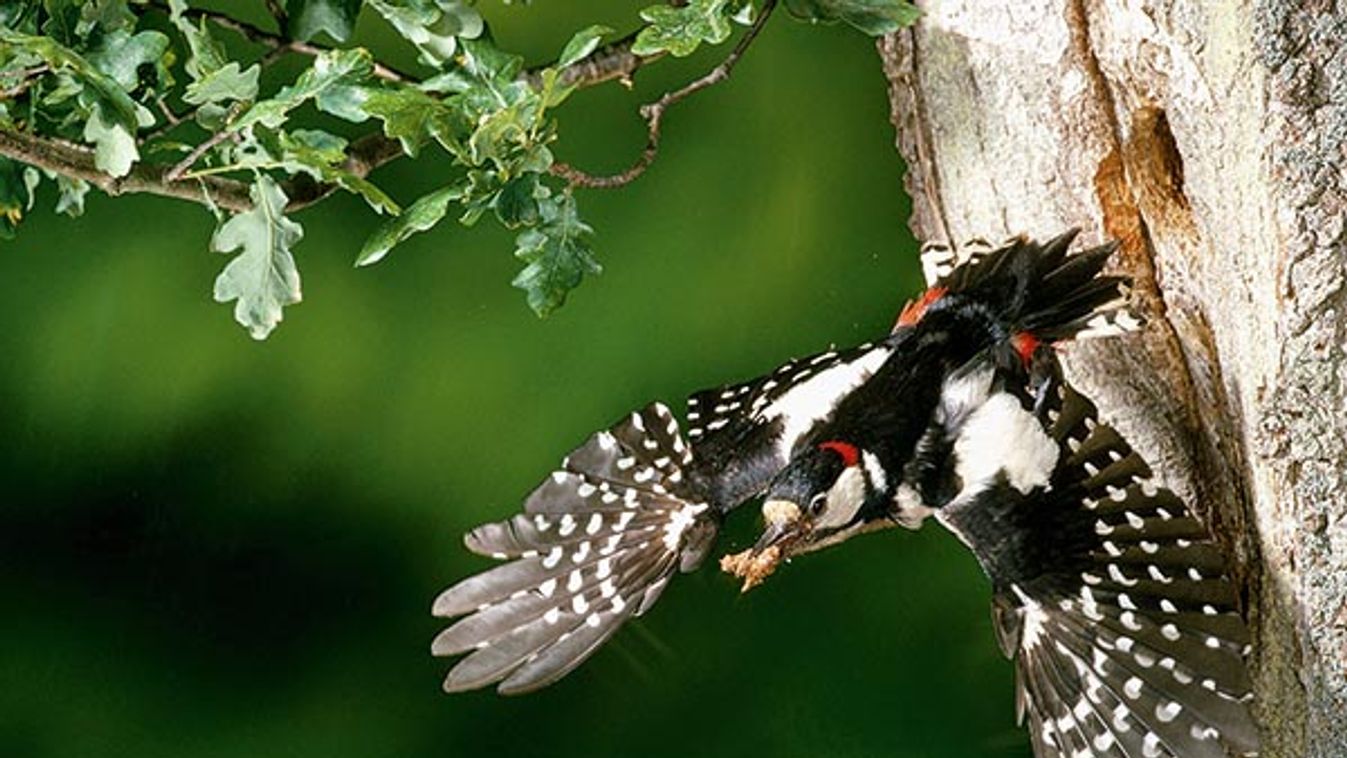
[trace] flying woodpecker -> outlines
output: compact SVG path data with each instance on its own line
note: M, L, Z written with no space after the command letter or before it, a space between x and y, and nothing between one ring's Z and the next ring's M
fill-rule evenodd
M1061 382L1049 345L1088 331L1105 332L1130 324L1120 304L1124 281L1101 273L1111 245L1069 254L1073 232L1041 245L1020 238L954 265L954 253L935 249L922 256L933 286L904 310L891 334L873 343L798 359L754 380L696 393L688 401L686 438L668 407L654 403L588 438L527 498L521 515L475 529L464 538L470 550L509 562L451 586L434 602L434 615L457 619L431 645L435 655L467 654L450 670L444 688L454 692L498 683L500 693L527 692L555 681L587 658L627 619L647 611L676 572L694 570L709 553L725 514L764 494L765 533L752 550L722 559L722 567L757 584L784 559L896 523L914 528L932 514L968 543L994 581L999 639L1020 662L1020 708L1030 716L1039 757L1072 754L1133 755L1123 735L1134 703L1155 705L1149 719L1190 728L1192 744L1244 746L1257 738L1229 731L1227 715L1243 707L1242 680L1216 678L1208 663L1219 652L1233 654L1236 665L1218 673L1244 676L1238 653L1220 646L1245 644L1232 596L1205 595L1197 606L1187 598L1115 592L1114 586L1171 585L1178 571L1193 571L1229 590L1220 556L1176 497L1150 486L1158 512L1099 505L1104 501L1130 503L1130 484L1115 478L1118 460L1140 473L1146 466L1110 431L1104 451L1092 405ZM1160 640L1171 644L1170 629L1209 629L1197 658L1125 633L1151 619L1151 602L1173 617L1153 622ZM1169 730L1137 728L1137 755L1196 755ZM1165 698L1176 686L1145 674L1157 665L1172 681L1197 680L1195 699ZM1107 714L1114 731L1093 729L1096 697L1117 706ZM1135 547L1155 560L1136 573L1124 557ZM1166 564L1174 539L1197 564ZM1115 560L1100 569L1082 562L1096 546ZM1116 619L1121 631L1111 638L1089 624ZM1089 576L1101 580L1078 595L1064 594ZM1211 698L1235 704L1213 712ZM1204 711L1183 712L1186 703L1199 702Z

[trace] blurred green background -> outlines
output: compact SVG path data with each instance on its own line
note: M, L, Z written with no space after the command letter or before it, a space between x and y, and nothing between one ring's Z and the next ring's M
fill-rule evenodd
M919 280L880 66L871 41L848 29L799 25L783 15L772 22L729 81L670 110L661 157L646 176L627 189L579 195L607 272L585 283L551 320L538 321L511 287L510 235L487 223L469 231L450 223L410 241L379 266L357 271L349 263L376 222L360 201L341 196L298 217L307 235L296 251L306 296L267 343L253 343L209 291L226 258L205 251L213 220L203 209L166 199L94 197L78 222L36 211L0 254L0 601L0 756L559 756L568 755L1029 756L1024 733L1014 725L1010 667L997 652L988 623L987 588L972 559L942 530L874 535L792 564L748 597L712 566L674 582L658 605L557 686L523 698L441 694L438 681L449 664L427 654L440 623L427 613L439 589L491 563L466 554L459 536L476 523L504 518L573 445L634 407L765 371L790 356L880 335ZM613 84L580 93L562 109L558 157L596 171L623 169L645 141L635 106L711 67L726 48L642 70L633 93ZM538 3L531 7L485 2L482 7L502 43L546 61L577 27L597 21L630 30L641 2ZM388 167L381 175L403 202L442 182L445 166L432 162ZM360 39L411 68L414 56L367 18ZM758 525L750 507L731 526L721 552L744 548Z

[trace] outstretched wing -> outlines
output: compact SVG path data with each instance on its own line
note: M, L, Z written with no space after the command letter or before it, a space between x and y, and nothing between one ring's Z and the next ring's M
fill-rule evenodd
M688 435L695 451L695 477L718 505L727 510L758 494L787 463L796 445L832 414L840 401L870 378L892 354L893 338L877 344L869 343L846 349L830 350L785 363L769 374L741 383L701 391L688 398Z
M526 498L524 512L507 521L479 526L464 538L474 552L510 562L469 578L444 591L434 603L433 614L445 618L463 617L436 637L431 650L437 657L469 653L452 668L443 685L448 692L472 689L498 682L501 694L523 693L555 682L587 658L630 617L642 614L655 602L676 570L690 571L704 559L718 530L719 516L690 485L683 471L693 456L668 408L654 403L607 430L597 432Z
M1249 715L1250 684L1244 662L1249 638L1220 549L1176 494L1153 485L1147 465L1113 428L1098 422L1096 407L1087 399L1057 379L1040 397L1037 413L1061 452L1050 486L1023 495L1003 483L982 493L978 507L1014 520L1030 545L1012 545L1013 559L983 561L998 591L993 606L998 638L1006 654L1016 659L1019 714L1028 717L1035 754L1040 758L1076 755L1217 758L1256 751L1260 742ZM996 555L1002 550L986 528L982 534L961 534L979 554Z

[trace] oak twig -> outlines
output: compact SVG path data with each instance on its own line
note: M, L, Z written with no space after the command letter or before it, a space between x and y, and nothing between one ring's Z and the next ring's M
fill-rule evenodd
M42 137L26 131L0 128L0 155L62 175L83 180L110 195L141 193L187 200L236 212L251 208L250 183L219 176L184 177L193 164L230 134L226 131L217 132L175 165L136 163L126 176L114 178L96 168L93 149L53 137ZM560 81L581 88L616 80L627 83L638 68L663 56L640 56L631 52L635 33L605 46L561 71ZM286 38L220 12L192 8L184 14L192 20L203 19L269 48L268 58L289 52L312 56L326 52L327 48ZM360 178L403 155L400 142L375 131L352 142L344 168ZM281 183L289 200L287 212L299 211L328 197L338 188L301 174ZM141 146L183 123L191 115L175 113L162 101L157 104L167 123L142 135ZM376 62L373 74L386 81L401 84L414 83L418 78ZM723 79L746 45L745 41L712 75ZM544 65L522 72L521 77L532 83L538 82ZM685 86L686 93L673 93L670 103L714 82ZM167 13L167 0L149 0L149 6ZM31 70L24 89L47 71ZM766 4L760 22L775 1ZM750 30L747 39L756 34L756 28Z
M0 155L72 178L83 179L109 195L143 193L188 200L203 204L214 204L233 213L252 208L249 183L216 176L210 176L173 181L168 179L169 167L158 164L137 163L125 177L113 178L96 167L93 150L81 146L38 137L25 132L0 129ZM362 178L375 168L391 160L388 141L378 132L361 138L352 143L344 169ZM335 191L335 186L316 182L302 175L282 183L281 187L289 199L287 212L298 211L324 199ZM401 154L400 146L393 140L392 149Z
M699 91L728 79L733 69L756 38L775 8L778 0L766 0L757 18L725 59L705 75L676 90L666 93L657 100L642 106L639 111L647 126L647 143L637 161L620 173L609 175L593 175L565 163L557 162L550 168L551 173L566 180L574 187L606 189L624 186L642 175L658 156L663 116L668 107Z

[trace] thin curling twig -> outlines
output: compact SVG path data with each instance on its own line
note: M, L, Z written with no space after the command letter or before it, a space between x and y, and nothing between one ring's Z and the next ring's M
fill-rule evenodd
M620 187L632 182L646 171L658 155L663 117L668 107L699 91L728 79L734 67L761 31L777 4L777 0L766 0L758 17L726 58L708 73L676 90L666 93L657 100L642 106L639 111L647 126L647 143L637 161L620 173L609 175L593 175L565 163L556 163L550 168L551 173L566 180L574 187L605 189Z

